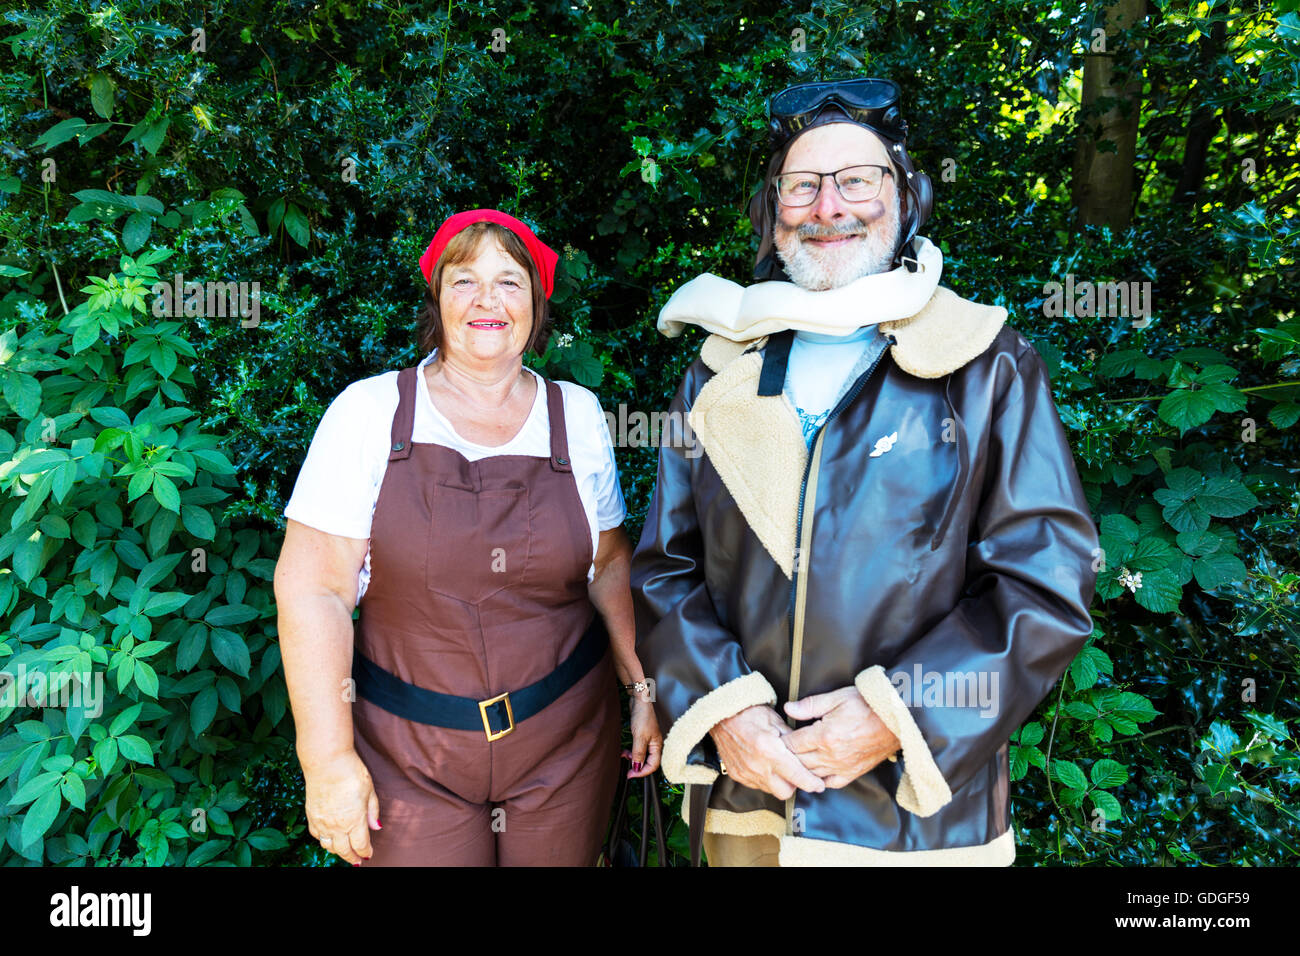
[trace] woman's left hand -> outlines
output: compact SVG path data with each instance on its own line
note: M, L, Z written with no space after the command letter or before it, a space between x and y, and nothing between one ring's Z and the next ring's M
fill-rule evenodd
M643 777L653 773L659 767L663 743L663 738L658 725L653 703L634 696L631 701L632 752L623 751L623 755L632 761L632 768L628 773L628 779Z

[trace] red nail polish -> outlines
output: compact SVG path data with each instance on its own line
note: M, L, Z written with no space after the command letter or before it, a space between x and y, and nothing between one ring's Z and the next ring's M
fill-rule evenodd
M382 824L377 818L376 823L376 828L378 829L382 829Z
M641 768L641 762L634 762L633 765L634 772L640 772Z

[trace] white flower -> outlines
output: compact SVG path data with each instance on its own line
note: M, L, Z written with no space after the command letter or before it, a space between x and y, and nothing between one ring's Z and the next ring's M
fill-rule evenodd
M1122 585L1129 588L1131 592L1135 593L1142 585L1142 573L1138 571L1135 575L1129 572L1126 568L1122 568L1117 578Z
M573 344L573 335L569 333L563 333L557 336L556 344L558 348L567 348Z

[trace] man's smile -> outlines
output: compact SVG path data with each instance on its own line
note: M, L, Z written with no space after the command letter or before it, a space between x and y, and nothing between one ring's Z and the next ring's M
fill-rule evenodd
M841 235L826 237L808 237L803 241L815 243L822 248L835 248L846 245L855 240L863 238L860 234L852 234L848 235Z

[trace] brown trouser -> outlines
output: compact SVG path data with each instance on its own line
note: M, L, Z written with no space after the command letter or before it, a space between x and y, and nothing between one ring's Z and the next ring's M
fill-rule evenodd
M391 428L391 450L371 525L371 582L360 603L355 635L357 652L407 685L480 702L530 686L554 671L577 648L595 612L588 594L587 572L593 557L592 535L570 464L561 390L553 382L545 382L551 442L550 457L499 455L471 461L447 446L411 442L417 390L426 387L413 368L398 374L399 403ZM353 703L354 746L373 778L382 829L370 832L374 854L365 865L594 865L619 773L620 716L610 652L600 662L559 697L494 741L481 729L453 729L402 718L363 698Z

